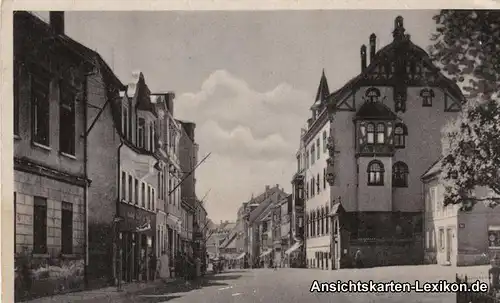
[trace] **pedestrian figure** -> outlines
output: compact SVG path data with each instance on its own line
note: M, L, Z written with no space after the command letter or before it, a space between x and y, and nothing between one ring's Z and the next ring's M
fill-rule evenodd
M149 256L150 264L150 277L152 281L156 280L157 266L157 261L156 257L154 253L150 253L150 258Z
M363 266L362 253L360 249L357 249L357 250L355 254L355 264L357 268L363 268Z

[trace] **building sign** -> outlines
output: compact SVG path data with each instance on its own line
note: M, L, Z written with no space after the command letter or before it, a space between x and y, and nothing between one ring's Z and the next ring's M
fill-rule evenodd
M147 211L140 209L130 205L123 204L119 206L121 215L124 219L121 224L121 230L125 231L136 232L145 232L153 230L156 223L156 215Z

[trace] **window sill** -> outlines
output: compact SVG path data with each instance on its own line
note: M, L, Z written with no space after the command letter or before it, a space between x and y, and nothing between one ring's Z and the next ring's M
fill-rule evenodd
M369 183L366 185L371 186L376 186L374 187L380 186L384 186L384 184L371 184Z
M51 256L48 254L44 254L34 253L31 255L35 258L48 258Z
M21 140L21 137L19 136L20 135L14 134L13 138L14 136L14 140Z
M77 255L75 254L62 254L63 259L64 258L73 259L77 257Z
M32 144L33 146L37 147L46 151L52 151L52 148L48 146L38 143L33 141Z
M60 152L60 155L67 158L74 160L77 160L76 156L62 152Z

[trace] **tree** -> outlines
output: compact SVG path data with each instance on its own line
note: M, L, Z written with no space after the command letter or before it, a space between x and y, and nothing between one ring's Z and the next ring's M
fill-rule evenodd
M443 130L443 139L442 180L446 188L444 205L453 204L462 204L462 208L471 209L477 201L483 201L492 207L496 206L500 201L500 137L500 12L492 10L443 10L433 18L437 25L436 33L432 35L433 45L428 49L431 57L462 89L467 99L464 103L461 111L456 120L446 126ZM475 197L471 194L476 187L488 187L494 194L484 197Z

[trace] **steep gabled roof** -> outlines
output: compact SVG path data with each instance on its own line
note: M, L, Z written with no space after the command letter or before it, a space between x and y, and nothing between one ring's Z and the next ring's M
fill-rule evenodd
M322 74L318 88L315 100L315 102L321 102L321 103L327 99L330 94L330 90L329 89L327 80L324 69L323 68Z
M365 102L361 107L356 114L356 118L367 119L396 119L397 117L385 104L378 102Z
M382 48L377 52L367 68L366 68L358 75L350 80L342 87L329 95L328 100L330 106L334 105L338 102L342 101L344 97L358 87L362 85L362 82L368 79L368 76L388 62L395 62L400 59L404 59L417 60L422 62L424 68L427 68L436 78L436 82L438 86L446 90L450 95L458 100L464 100L462 92L456 83L442 74L440 70L432 61L429 55L421 48L412 42L409 35L401 36L404 32L402 25L402 18L400 17L395 19L400 22L400 28L395 28L394 33L395 39L389 44Z
M444 157L441 157L433 163L426 171L422 174L421 179L427 179L434 176L439 173L441 172L441 162L443 158Z

